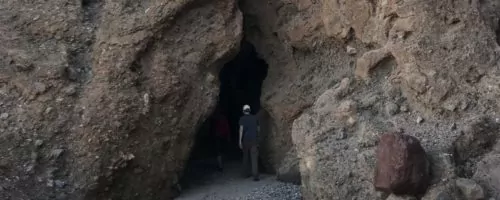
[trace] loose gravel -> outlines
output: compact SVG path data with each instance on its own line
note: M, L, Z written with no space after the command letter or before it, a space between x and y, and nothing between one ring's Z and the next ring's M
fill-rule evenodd
M300 200L301 198L300 186L277 181L275 176L271 175L261 175L261 180L256 182L251 179L253 178L241 178L239 171L239 165L233 163L226 171L214 173L209 176L203 181L197 181L198 184L191 185L188 189L184 190L180 196L175 200Z

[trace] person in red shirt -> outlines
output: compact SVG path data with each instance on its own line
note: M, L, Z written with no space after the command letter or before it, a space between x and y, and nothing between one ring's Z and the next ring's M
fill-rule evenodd
M230 129L228 121L226 117L221 112L217 112L216 116L215 117L215 137L217 152L217 159L219 170L223 170L223 164L222 157L224 149L224 147L229 145L230 139Z

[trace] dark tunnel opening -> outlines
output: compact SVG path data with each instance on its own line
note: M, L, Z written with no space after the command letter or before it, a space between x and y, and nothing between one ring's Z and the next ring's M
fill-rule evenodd
M262 86L263 82L267 75L268 65L265 60L261 59L257 53L254 46L246 40L242 40L239 53L229 62L224 65L219 73L220 88L217 106L214 112L203 124L196 133L195 142L181 182L183 188L199 183L207 176L217 172L218 168L217 161L217 149L214 125L218 115L222 113L227 119L229 126L229 142L222 145L224 166L227 163L240 163L242 158L242 152L238 145L238 139L239 119L243 115L242 111L243 105L250 105L252 114L257 114L261 109L260 101Z

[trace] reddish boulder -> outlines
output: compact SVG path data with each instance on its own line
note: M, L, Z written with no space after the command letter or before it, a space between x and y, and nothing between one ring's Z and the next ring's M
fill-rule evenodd
M377 190L402 195L416 195L425 193L430 181L429 168L429 163L426 154L419 141L414 137L402 134L384 134L381 138L377 148L376 155L377 161L374 180L374 185Z

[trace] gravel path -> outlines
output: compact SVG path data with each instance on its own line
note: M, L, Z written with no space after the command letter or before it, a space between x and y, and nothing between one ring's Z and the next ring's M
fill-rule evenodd
M256 182L251 179L253 178L241 178L239 171L239 164L231 163L224 172L213 173L205 177L203 181L197 181L197 184L192 186L184 191L182 193L176 200L301 200L300 186L277 181L275 176L269 175L261 175L261 180Z

